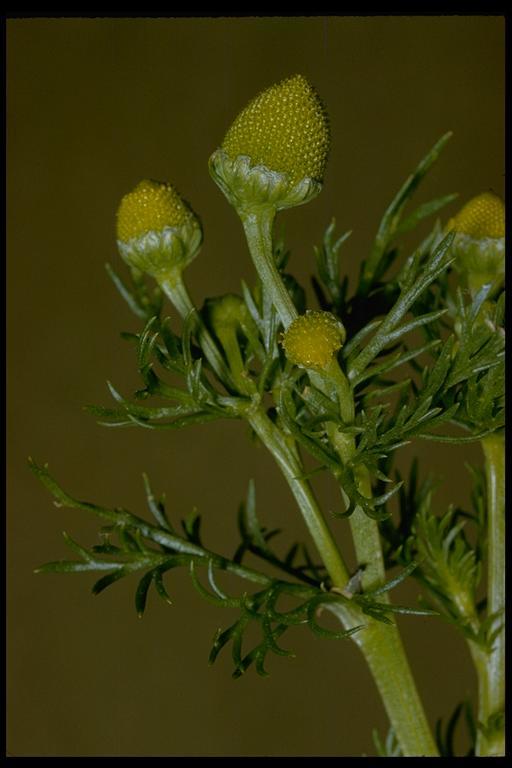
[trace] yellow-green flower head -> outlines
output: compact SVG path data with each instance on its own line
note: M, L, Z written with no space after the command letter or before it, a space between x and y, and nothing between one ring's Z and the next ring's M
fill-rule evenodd
M242 154L249 157L253 165L264 165L270 170L288 174L291 182L298 182L306 177L322 182L329 148L330 138L326 112L315 90L302 75L295 75L273 85L255 97L238 116L227 133L221 147L232 160Z
M117 213L117 232L119 240L126 242L133 238L141 236L151 231L160 231L167 227L178 227L185 223L193 214L189 208L172 185L166 182L159 182L151 180L143 180L136 186L134 190L123 197Z
M265 90L255 97L237 117L227 132L220 148L211 156L210 167L212 175L230 201L239 209L245 209L248 203L270 204L280 209L306 202L320 192L330 145L330 135L327 114L315 90L302 75L294 75Z
M202 241L202 232L200 222L190 207L171 184L152 180L142 180L134 190L123 197L117 212L117 243L122 256L129 265L149 274L158 279L164 279L176 269L183 269L197 254Z
M485 192L471 199L448 223L446 228L456 232L452 246L452 250L457 259L457 263L460 269L467 274L470 287L477 289L486 282L493 283L502 279L505 269L505 207L501 198L492 192Z
M308 310L305 314L298 317L290 325L282 337L282 342L286 356L291 363L315 370L325 370L332 361L335 355L342 346L346 336L344 327L336 317L328 312Z
M471 199L449 222L448 228L467 235L475 239L494 238L503 238L505 234L505 205L499 196L491 192L485 192Z

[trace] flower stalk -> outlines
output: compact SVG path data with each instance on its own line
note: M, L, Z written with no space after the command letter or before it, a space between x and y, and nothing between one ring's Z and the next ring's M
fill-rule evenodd
M281 278L274 258L272 242L272 233L276 212L272 207L261 206L249 213L242 215L242 222L251 256L260 280L268 292L281 320L282 324L285 329L291 324L298 314L291 298Z
M378 621L370 620L366 628L353 638L366 659L390 721L405 756L437 756L438 752L428 723L396 624L386 625ZM377 588L385 583L385 569L379 530L377 521L371 518L357 505L349 519L350 527L358 564L363 567L361 582L363 591ZM346 425L352 424L355 411L353 397L347 380L337 361L333 361L325 377L316 372L311 375L316 386L328 392L330 383L336 380L341 414ZM327 432L343 463L348 463L354 454L354 439L338 430L334 425L327 425ZM359 491L368 498L372 497L372 491L368 470L364 466L358 470ZM389 598L386 592L381 599L387 602ZM342 496L348 500L341 487Z
M385 625L365 617L366 628L354 634L354 640L364 654L403 752L407 756L437 756L437 752L396 625ZM273 217L259 211L243 221L250 252L259 276L273 300L284 327L288 328L298 315L274 262L271 236ZM366 515L359 507L349 519L358 563L365 567L362 579L364 589L384 584L385 574L381 543L377 523ZM353 398L346 378L335 359L324 374L311 371L312 380L329 394L334 381L340 395L339 403L343 419L348 424L353 423L354 413ZM343 462L349 461L353 452L353 438L347 439L335 429L328 428L328 433ZM332 560L330 541L327 547L311 519L310 510L299 504L325 563ZM362 470L360 490L366 495L372 496L367 471ZM343 576L345 587L348 573L336 570L335 586ZM346 628L350 628L344 616L342 620Z
M477 754L481 756L503 756L505 747L504 738L505 676L505 629L504 622L505 600L505 447L503 434L493 434L482 439L482 446L484 454L487 491L487 562L488 616L495 616L495 622L499 629L489 651L478 650L474 656L479 684L479 720L480 726L477 743Z

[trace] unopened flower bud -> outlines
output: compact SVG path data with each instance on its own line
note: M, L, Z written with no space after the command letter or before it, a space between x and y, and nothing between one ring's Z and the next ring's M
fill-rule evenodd
M458 268L467 273L470 286L477 289L486 282L494 283L503 276L505 269L505 207L500 197L491 192L486 192L471 199L447 225L447 229L455 230L456 234L452 246L452 250L457 259Z
M321 371L326 369L332 361L334 357L345 341L346 333L343 325L335 316L328 312L307 310L305 314L298 317L290 325L282 337L282 342L286 356L290 362L309 369Z
M253 321L249 311L245 303L241 297L235 294L226 294L219 297L211 298L206 301L205 306L209 321L213 329L219 337L225 331L235 330L245 325L252 325Z
M321 189L330 142L328 119L324 108L315 90L302 75L294 75L272 86L255 97L237 117L225 136L221 147L210 157L210 170L214 179L232 204L241 212L255 205L270 205L277 210L302 204L318 194Z
M204 310L209 325L222 345L231 373L238 388L245 394L253 395L255 391L254 385L247 373L242 354L240 343L242 336L249 341L249 347L258 347L258 329L243 299L235 294L227 294L209 299L205 302ZM246 347L245 343L241 346Z
M134 190L123 197L117 213L117 244L122 257L130 265L152 276L161 282L177 271L181 271L196 257L202 242L202 230L198 218L172 185L164 182L144 180L137 185Z

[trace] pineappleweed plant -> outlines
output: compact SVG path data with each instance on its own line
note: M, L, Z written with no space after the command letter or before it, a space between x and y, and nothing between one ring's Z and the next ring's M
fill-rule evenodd
M201 541L199 516L190 515L177 528L143 476L151 522L125 509L112 509L76 500L59 486L45 467L30 461L34 472L55 497L55 503L95 515L103 522L98 543L86 548L64 534L77 559L44 564L38 572L99 572L95 594L130 574L138 574L135 608L142 617L150 588L168 601L166 576L173 568L187 568L194 588L214 605L238 609L236 622L215 634L209 662L229 646L237 678L251 667L264 676L267 655L291 656L281 641L289 628L300 624L321 638L354 641L364 656L389 717L390 729L385 741L373 735L380 756L454 756L454 732L464 716L471 740L470 755L504 755L504 204L492 191L476 196L443 226L439 220L410 256L400 258L400 237L455 198L451 194L423 204L405 216L405 206L451 136L443 135L406 181L381 219L371 251L361 265L357 286L351 292L339 259L350 232L337 236L333 219L316 251L316 275L312 278L319 309L306 309L304 290L286 270L289 255L273 227L278 211L306 203L320 193L330 144L328 117L316 92L304 77L296 74L258 94L237 117L209 161L210 174L240 218L257 274L253 287L242 283L241 292L208 299L199 310L188 293L183 272L202 247L201 220L171 184L145 179L121 200L117 216L117 245L129 271L123 279L108 265L110 277L141 323L140 333L124 335L133 342L143 387L128 399L109 384L115 405L88 409L109 426L172 430L223 418L245 420L275 460L309 532L309 542L276 547L271 520L259 521L252 480L238 516L240 544L232 556L210 550ZM432 735L395 620L397 614L436 615L451 623L468 644L478 682L478 712L462 701L446 725L439 719ZM452 506L439 514L433 507L434 481L428 476L420 483L416 460L406 481L394 466L396 452L413 440L482 444L483 467L471 467L472 510ZM339 507L329 516L320 507L314 492L314 473L329 472L339 486ZM394 587L408 577L419 581L423 598L420 606L400 606L390 597ZM348 572L337 518L348 518L358 563L356 573ZM237 594L227 594L218 581L222 571L236 575L243 584ZM163 311L166 298L182 319L181 334ZM260 641L250 645L245 632L250 625L260 628ZM304 454L316 461L313 473L304 471ZM247 552L258 558L260 568L246 566ZM326 625L326 611L338 620L338 630Z

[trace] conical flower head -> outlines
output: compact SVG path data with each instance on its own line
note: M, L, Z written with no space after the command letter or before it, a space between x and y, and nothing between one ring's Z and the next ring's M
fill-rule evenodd
M505 236L505 207L501 197L491 192L485 192L471 199L448 224L449 228L477 239L490 238L501 238Z
M189 264L198 253L202 240L202 231L200 222L192 210L170 183L150 180L143 180L129 193L122 198L117 214L117 243L121 255L128 265L152 276L159 281L169 278L173 273L180 272Z
M496 285L501 284L505 270L505 207L501 198L492 192L485 192L471 199L447 224L447 229L455 230L455 237L452 246L452 251L456 258L458 267L466 276L468 284L472 291L476 291L487 282Z
M117 214L117 231L118 239L125 242L143 235L149 232L160 232L166 227L181 227L193 214L174 187L169 183L150 180L143 180L129 193L122 198Z
M231 159L241 156L248 156L253 165L262 165L270 170L287 174L293 184L307 177L322 182L330 143L328 119L324 108L315 90L303 76L295 75L267 89L255 97L238 116L227 133L221 147Z
M330 143L330 136L327 115L317 93L303 76L295 75L269 88L256 96L238 116L228 131L220 148L213 153L209 161L210 173L229 201L243 218L262 207L276 211L306 203L320 192Z

